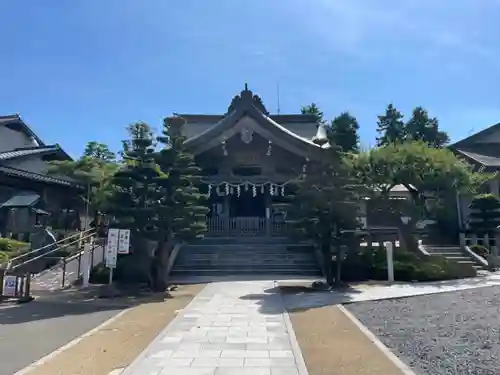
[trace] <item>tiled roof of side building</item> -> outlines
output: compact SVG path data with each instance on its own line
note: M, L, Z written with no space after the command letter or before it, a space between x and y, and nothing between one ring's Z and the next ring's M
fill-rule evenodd
M6 126L10 128L21 130L23 132L28 136L33 138L37 142L39 146L45 146L44 142L40 139L32 129L24 122L19 114L14 114L10 115L6 115L0 116L0 126Z
M0 161L8 160L20 157L33 155L37 155L54 152L60 151L59 145L53 145L51 146L23 148L0 152Z
M485 166L486 167L500 167L500 157L499 157L484 155L475 152L465 151L467 150L456 149L457 152L476 162Z
M0 165L0 173L6 174L11 176L29 179L34 181L38 181L53 184L68 186L78 188L83 188L83 186L73 181L67 180L60 178L36 173Z

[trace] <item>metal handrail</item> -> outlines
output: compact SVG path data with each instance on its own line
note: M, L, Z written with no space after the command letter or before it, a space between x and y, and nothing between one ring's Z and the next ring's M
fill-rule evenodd
M81 241L82 240L93 237L94 233L91 233L86 236L81 238L79 238L71 242L58 246L54 249L40 255L34 258L29 259L26 261L12 266L12 261L10 261L7 268L10 270L14 270L20 267L30 263L47 256L60 250L70 246ZM84 233L88 233L92 231L89 230Z
M95 232L95 228L92 228L82 232L78 232L65 238L59 240L52 244L45 245L41 247L36 249L20 255L9 260L11 262L13 262L24 257L26 257L39 252L42 250L49 248L53 246L57 246L58 248L58 244L74 237L79 236L85 236L91 232ZM81 241L82 238L77 239Z

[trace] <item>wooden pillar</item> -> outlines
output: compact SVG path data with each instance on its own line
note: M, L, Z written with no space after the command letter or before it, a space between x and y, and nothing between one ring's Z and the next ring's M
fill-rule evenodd
M225 227L225 231L226 235L229 235L230 233L230 199L229 195L225 195L224 198L223 214Z
M271 198L270 194L264 192L265 196L264 195L265 203L265 233L266 237L270 237L271 235L272 230L271 211Z

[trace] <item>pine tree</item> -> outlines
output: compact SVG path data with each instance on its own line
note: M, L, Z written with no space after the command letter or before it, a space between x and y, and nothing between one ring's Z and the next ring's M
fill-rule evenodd
M389 104L386 109L384 114L378 117L377 127L377 131L379 135L377 138L377 146L385 146L390 144L394 144L402 142L406 139L406 128L404 122L402 121L403 115L392 105L394 104Z
M106 213L113 217L112 227L131 230L132 254L133 261L127 264L134 265L133 270L125 270L124 273L138 281L148 281L151 285L150 269L151 265L150 253L147 242L156 238L155 216L156 214L153 202L156 185L155 180L160 176L154 160L153 135L151 129L146 123L139 122L133 125L134 130L131 134L130 148L123 156L126 162L114 176L111 183L113 191L109 198Z
M158 142L163 145L163 149L156 153L156 161L162 173L156 180L158 186L156 204L157 219L156 226L159 232L158 245L155 254L155 268L154 277L156 290L165 290L168 284L166 277L166 269L171 251L175 241L190 241L203 235L206 231L206 216L208 209L205 204L205 197L199 192L199 185L201 181L201 171L195 163L194 156L184 149L184 137L169 124L168 120L165 120L162 136L158 137Z
M446 132L440 131L437 118L430 118L427 111L421 107L416 107L413 111L411 117L406 124L407 134L408 138L417 141L422 141L433 147L441 147L450 141Z
M317 103L311 103L310 105L302 106L301 109L301 114L314 115L316 118L316 122L321 124L324 120L324 114L316 104Z
M340 151L334 147L324 150L324 159L321 163L312 162L307 167L305 175L297 184L297 192L294 197L295 201L290 213L291 220L298 234L303 237L313 240L320 249L323 257L328 284L333 286L334 278L331 268L331 248L335 246L337 259L337 275L335 282L340 284L340 267L343 256L340 244L342 240L341 230L353 230L358 227L358 213L360 189L352 180L347 166L343 161Z
M359 125L355 117L351 116L348 112L344 112L334 119L328 129L328 136L330 144L340 146L343 152L357 152L359 148L359 134L358 136Z

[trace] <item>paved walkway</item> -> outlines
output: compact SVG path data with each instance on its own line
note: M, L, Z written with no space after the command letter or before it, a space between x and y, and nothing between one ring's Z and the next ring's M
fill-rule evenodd
M272 290L275 286L274 281L255 281L251 282L222 282L210 284L194 299L128 368L121 375L286 375L307 375L307 371L281 297Z
M62 262L50 269L44 271L32 278L31 289L32 294L36 294L40 291L55 291L61 289L63 286L63 274L64 276L64 286L70 286L76 281L77 281L83 271L79 265L80 260L78 255L75 255L66 260L66 267L64 268ZM95 246L93 252L91 259L93 266L94 267L103 262L104 254L104 250L103 246Z

